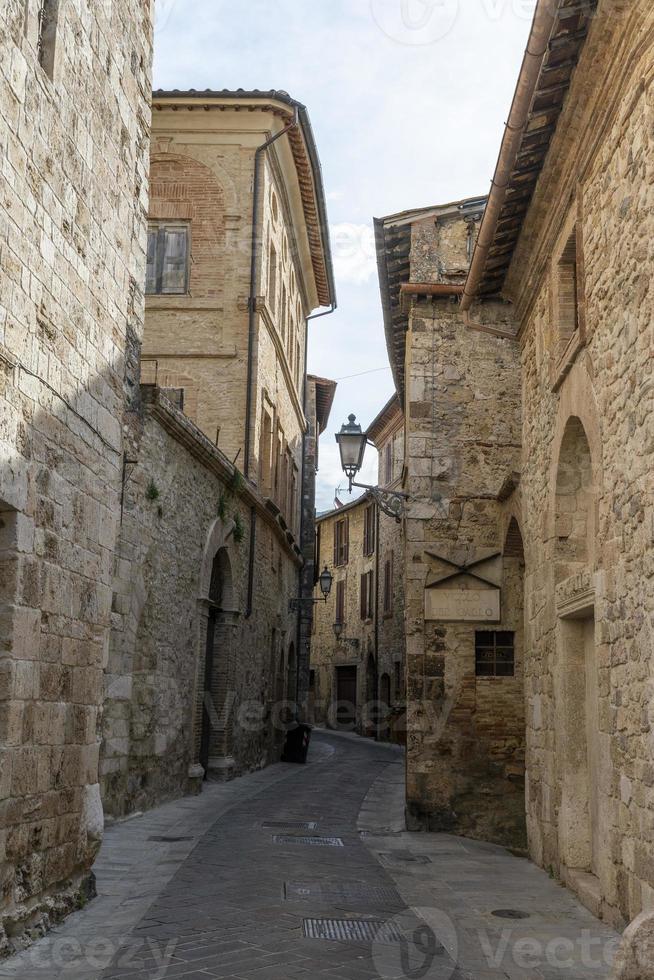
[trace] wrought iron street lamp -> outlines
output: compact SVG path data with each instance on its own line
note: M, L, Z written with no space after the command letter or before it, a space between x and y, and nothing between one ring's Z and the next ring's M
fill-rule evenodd
M318 599L314 600L315 602L323 601L327 602L333 585L333 576L326 565L319 578L319 583L322 594L323 600Z
M342 468L349 481L349 490L351 494L353 487L366 490L371 493L380 509L389 516L394 517L399 524L405 512L405 502L408 498L407 494L383 489L377 486L366 485L355 482L355 478L362 468L366 448L369 443L367 435L356 421L356 416L352 414L336 436L340 454Z
M289 612L297 612L300 608L302 602L310 602L313 604L323 602L327 602L332 590L333 580L333 576L326 565L324 569L319 577L318 581L322 595L319 599L311 596L305 596L289 600Z

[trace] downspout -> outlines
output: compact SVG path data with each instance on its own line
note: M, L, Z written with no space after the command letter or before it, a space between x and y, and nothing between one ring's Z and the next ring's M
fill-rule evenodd
M379 580L380 558L380 512L379 508L375 503L376 516L375 539L375 618L374 639L375 659L377 674L377 700L379 705L380 699L380 675L379 652L379 590L380 584ZM379 741L380 727L379 712L377 715L377 725L376 740Z
M303 577L304 565L298 569L298 595L300 599L297 628L296 701L300 693L300 681L302 661L302 643L303 601L308 598L303 595ZM304 352L305 368L303 378L302 402L305 419L307 414L307 365L308 357L309 321L332 314L336 311L336 303L332 302L331 306L328 310L308 316L305 320L305 341ZM304 534L306 529L304 505L304 493L306 470L306 429L302 437L301 501L300 524L300 545L303 550L304 544ZM314 436L317 444L319 437L317 429ZM311 621L313 620L314 612L312 607L311 612ZM314 496L314 512L315 510L315 494ZM305 705L297 705L303 709ZM309 594L312 598L313 590ZM307 670L311 669L308 663Z
M550 39L559 14L559 1L539 0L513 101L488 199L461 303L462 311L469 311L483 276L488 255L493 243L500 216L505 200L524 132L529 120L529 114L545 55L548 49Z
M255 153L251 247L250 290L248 304L248 340L246 398L244 476L246 480L250 480L250 464L253 393L254 354L256 314L256 301L258 289L258 278L257 274L258 262L257 233L261 183L261 163L265 152L278 140L299 124L299 111L296 106L293 120L274 136L258 147ZM256 511L254 506L251 510L250 527L250 544L248 574L248 590L246 610L246 618L251 617L253 606L254 569L256 550Z

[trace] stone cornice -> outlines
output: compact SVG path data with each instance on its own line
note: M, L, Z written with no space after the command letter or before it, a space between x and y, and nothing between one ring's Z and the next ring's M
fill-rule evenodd
M237 469L225 455L197 428L193 422L173 405L160 388L153 385L143 385L141 389L146 410L179 444L183 446L210 471L226 484L232 482ZM250 507L254 507L258 515L274 532L281 546L295 564L301 566L303 561L300 549L286 525L282 523L279 515L272 512L252 484L244 482L236 494Z

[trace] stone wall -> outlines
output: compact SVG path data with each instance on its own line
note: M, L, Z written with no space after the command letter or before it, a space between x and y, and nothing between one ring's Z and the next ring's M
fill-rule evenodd
M284 740L278 703L292 693L296 672L297 614L289 610L288 597L297 593L300 555L282 527L229 461L159 389L147 387L133 442L136 463L129 466L117 558L112 637L106 683L101 770L103 798L107 813L120 816L199 789L206 769L210 778L227 778L278 760ZM255 518L253 606L248 610L252 514ZM214 669L206 670L209 655Z
M404 614L403 601L403 526L380 511L371 495L365 493L361 498L318 518L319 568L329 567L335 577L328 603L316 605L311 653L313 719L318 724L349 729L382 739L403 739ZM356 668L356 696L353 700L354 711L338 710L339 690L339 668ZM346 520L348 528L348 560L339 566L334 564L334 525ZM337 594L340 582L344 586L345 598L341 637L334 635L334 624L337 618ZM363 575L372 575L372 593L367 616L362 617L361 594ZM392 572L390 610L386 612L384 600L384 565L387 560L391 562ZM374 549L369 555L364 552L365 511L369 511L374 537Z
M507 555L506 537L514 500L502 503L506 482L520 466L520 428L519 349L515 342L467 329L455 299L413 299L406 342L406 490L409 496L406 530L406 632L408 727L407 762L407 809L409 825L415 829L442 830L525 848L524 807L524 744L522 590L521 558ZM468 264L470 226L455 208L435 220L417 220L412 228L411 280L462 276ZM480 676L476 664L476 641L485 633L512 633L515 653L514 676ZM469 613L458 608L465 597L479 594L479 603ZM448 601L456 606L445 616Z
M102 698L102 672L109 636L113 553L120 507L123 394L127 334L138 339L142 333L146 189L152 28L149 4L60 4L58 24L38 50L37 5L7 0L0 11L0 123L2 220L0 228L0 632L0 956L36 936L90 893L89 872L100 843L103 825L98 782L98 727Z
M514 300L521 327L524 400L522 491L527 572L526 580L528 775L527 816L532 857L542 866L556 870L593 910L616 924L654 906L652 688L654 590L653 543L654 390L650 379L653 347L651 242L654 229L654 99L652 81L652 4L637 1L624 10L602 3L582 56L511 270L507 290ZM562 342L557 290L560 250L574 228L579 250L579 325L568 344Z

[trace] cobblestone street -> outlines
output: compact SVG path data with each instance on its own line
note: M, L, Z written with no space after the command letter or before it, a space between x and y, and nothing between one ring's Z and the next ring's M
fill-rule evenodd
M403 764L400 750L349 736L316 733L308 767L278 766L227 784L209 785L201 797L183 800L110 828L97 867L99 898L0 971L2 978L93 980L229 977L256 980L320 977L347 980L399 977L498 980L609 977L609 960L617 937L585 911L570 894L527 861L513 857L500 848L440 835L417 835L403 832Z

